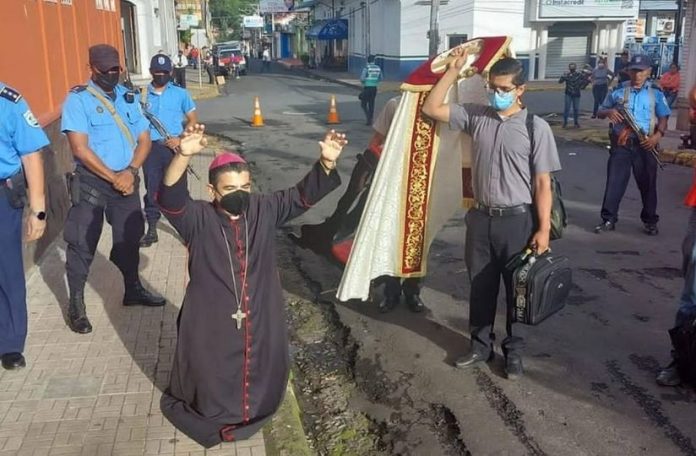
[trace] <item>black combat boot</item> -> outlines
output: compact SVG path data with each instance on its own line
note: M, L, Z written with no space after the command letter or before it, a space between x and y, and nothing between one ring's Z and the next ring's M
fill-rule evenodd
M157 222L155 221L148 224L148 231L143 237L140 242L140 247L149 247L154 243L158 242L157 227Z
M155 293L153 293L144 288L139 280L134 282L125 284L125 293L123 301L123 306L131 306L138 305L154 307L165 305L166 301L165 298Z
M71 295L68 310L68 324L71 330L80 334L86 334L92 332L92 327L86 315L86 310L84 300L84 291L78 291Z

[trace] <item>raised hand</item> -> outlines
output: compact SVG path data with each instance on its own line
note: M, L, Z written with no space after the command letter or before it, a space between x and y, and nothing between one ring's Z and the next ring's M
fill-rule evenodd
M452 50L449 57L451 60L448 68L456 70L458 73L463 68L467 60L468 56L468 48L461 45Z
M335 162L341 153L343 148L348 142L345 134L338 133L334 130L330 130L325 136L323 140L319 142L321 150L321 160L326 164L326 162L333 163L333 166L329 166L329 168L335 167Z
M195 124L185 130L179 146L181 155L186 156L192 156L202 151L207 144L207 140L204 134L205 126L202 124Z

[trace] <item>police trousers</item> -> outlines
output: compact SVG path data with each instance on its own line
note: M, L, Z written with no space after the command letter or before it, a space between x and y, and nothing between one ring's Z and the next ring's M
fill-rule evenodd
M173 151L160 141L152 142L152 148L143 165L143 170L146 193L144 198L145 218L149 224L154 224L160 219L161 215L156 199L161 184L166 170L173 158Z
M505 354L523 349L523 339L518 335L513 337L514 307L514 299L512 283L512 271L505 267L513 256L519 253L527 247L534 230L534 215L530 206L525 213L513 215L493 216L476 209L470 209L465 218L467 228L465 244L465 263L468 270L471 288L470 295L469 320L472 346L472 350L485 354L491 349L494 337L492 333L496 314L498 294L502 277L506 295L506 337L501 344Z
M651 154L635 143L630 143L625 146L612 146L607 167L607 178L601 214L602 220L614 223L618 221L619 206L627 187L630 176L632 172L641 195L643 208L641 214L641 221L648 224L657 224L659 217L656 212L657 206L657 162Z
M26 288L22 254L22 222L23 208L13 208L10 204L4 188L0 185L0 239L0 291L0 355L8 353L23 352L27 333Z
M144 223L140 203L137 178L134 193L124 196L113 188L110 184L79 165L75 172L80 176L80 201L73 201L73 205L69 211L64 228L64 239L67 243L66 262L66 270L70 294L83 291L102 231L104 219L111 225L113 238L110 259L122 273L126 284L138 282L139 252L139 242L144 233Z

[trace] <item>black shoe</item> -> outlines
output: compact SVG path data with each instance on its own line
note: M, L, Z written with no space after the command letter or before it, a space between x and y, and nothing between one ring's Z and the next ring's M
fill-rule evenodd
M144 288L140 282L135 283L130 285L126 285L126 290L123 302L123 306L130 306L139 305L153 307L163 306L167 303L165 298L155 293L153 293Z
M494 357L494 353L492 349L486 353L473 350L465 356L460 358L455 361L455 367L460 369L464 369L472 367L481 363L491 361Z
M149 247L154 243L158 242L158 236L156 226L157 228L157 221L148 225L148 231L143 237L140 242L140 247Z
M13 370L20 369L26 367L26 363L25 359L21 353L7 353L2 355L2 367L7 370Z
M661 386L670 386L668 387L679 386L681 383L681 377L677 368L676 362L674 360L672 363L660 371L656 379L657 384Z
M614 231L615 229L615 223L608 221L604 221L593 228L595 233L599 233L603 231Z
M406 303L410 310L415 313L419 313L423 312L426 308L419 294L414 295L406 295L405 298Z
M92 326L86 315L86 311L85 306L83 292L76 292L74 296L71 296L67 316L69 328L74 332L81 334L86 334L92 332Z
M652 224L646 223L644 225L644 231L647 235L652 236L658 235L660 233L656 224Z
M523 367L522 360L521 356L509 354L506 358L505 363L505 371L507 379L513 380L517 379L523 375Z
M592 115L591 117L592 119L596 119L597 117L597 115Z
M399 304L400 300L400 296L385 296L383 300L380 303L378 307L380 313L387 313L393 310Z
M574 127L578 129L582 127L580 125L579 123L575 123L574 126Z

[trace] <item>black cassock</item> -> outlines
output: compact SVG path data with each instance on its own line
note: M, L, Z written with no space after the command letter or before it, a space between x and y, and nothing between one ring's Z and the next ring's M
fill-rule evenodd
M208 448L225 441L241 440L253 436L276 411L280 404L287 384L289 365L287 330L284 301L276 261L275 240L277 228L305 211L341 184L336 170L327 175L318 161L307 176L291 189L268 194L252 194L246 217L233 221L211 202L191 200L184 177L172 187L162 186L158 198L162 211L184 240L189 251L189 270L190 278L179 317L178 338L169 387L161 397L161 410L174 426L202 445ZM229 242L237 289L242 298L242 310L247 316L241 323L241 330L233 316L238 308L223 228ZM245 245L246 223L248 223L248 259ZM244 273L247 277L242 293Z

